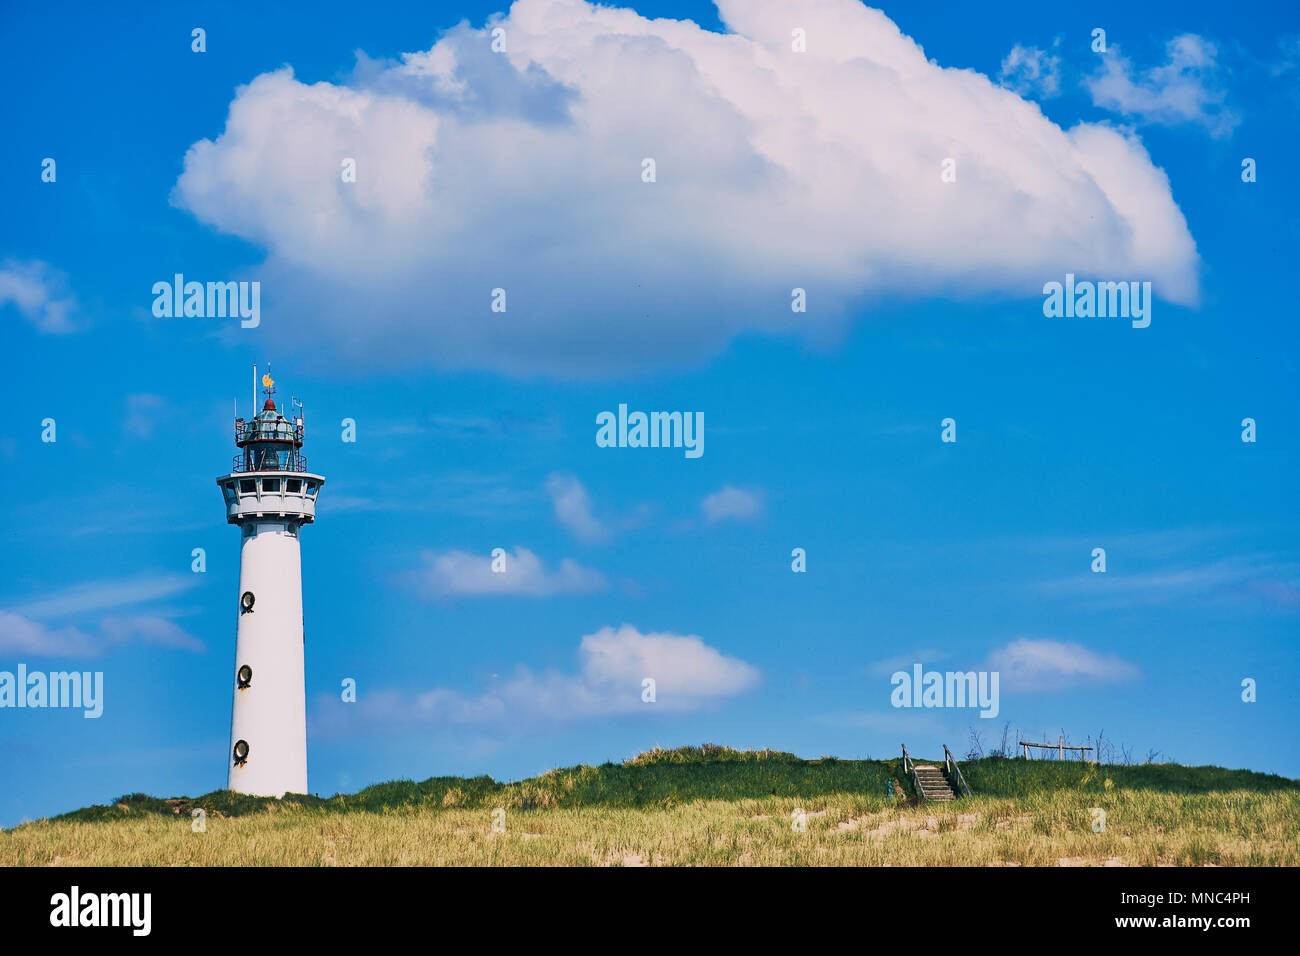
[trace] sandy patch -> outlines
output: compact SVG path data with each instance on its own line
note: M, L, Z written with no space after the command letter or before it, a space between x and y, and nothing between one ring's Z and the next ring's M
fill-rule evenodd
M1031 822L1034 817L1030 814L1020 814L1009 820L999 820L995 825L995 829L1002 830L1006 830L1025 825Z
M1113 867L1126 865L1121 858L1113 856L1102 860L1086 857L1063 857L1059 859L1058 864L1063 867L1096 866Z
M895 817L887 812L848 819L838 824L837 831L848 831L863 830L867 836L876 839L882 839L896 832L912 832L922 838L930 837L942 832L940 828L940 818L934 816L920 817ZM970 830L979 822L980 814L976 813L957 814L956 826L945 832L956 832Z

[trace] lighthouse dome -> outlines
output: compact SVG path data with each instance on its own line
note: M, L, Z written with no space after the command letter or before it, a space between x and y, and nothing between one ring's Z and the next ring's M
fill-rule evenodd
M288 420L277 408L272 397L268 397L262 409L252 421L242 423L242 427L237 426L237 444L241 447L250 442L287 442L299 447L302 443L302 431L300 422Z

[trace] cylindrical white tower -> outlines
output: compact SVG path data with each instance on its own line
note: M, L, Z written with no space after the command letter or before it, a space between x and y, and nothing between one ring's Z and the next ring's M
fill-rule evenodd
M303 621L299 529L314 520L316 499L325 478L309 472L302 454L303 422L301 415L288 420L275 404L270 376L263 378L267 396L262 410L251 421L235 420L235 443L242 450L234 458L231 472L217 479L225 499L228 523L239 525L242 538L230 748L227 753L229 790L268 797L307 792L306 728Z

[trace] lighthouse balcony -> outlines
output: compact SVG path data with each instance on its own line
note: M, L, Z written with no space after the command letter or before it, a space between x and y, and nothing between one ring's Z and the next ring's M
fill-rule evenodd
M294 448L287 445L253 445L246 448L232 459L232 472L252 472L277 471L302 473L307 471L307 459Z
M236 469L229 474L217 479L225 499L228 523L237 524L261 518L270 519L285 518L307 523L314 522L316 499L325 479L321 476L304 472L288 474L281 472L249 472Z

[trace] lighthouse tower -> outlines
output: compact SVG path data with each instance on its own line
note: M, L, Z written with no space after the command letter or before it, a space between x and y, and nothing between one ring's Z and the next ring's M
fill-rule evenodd
M292 419L276 407L273 382L268 374L262 380L266 402L250 422L237 417L234 424L236 453L229 473L217 479L225 500L227 521L241 530L240 572L230 748L227 753L229 790L268 797L307 792L304 639L299 534L301 527L314 521L316 500L325 478L309 472L301 452L304 432L300 403Z

